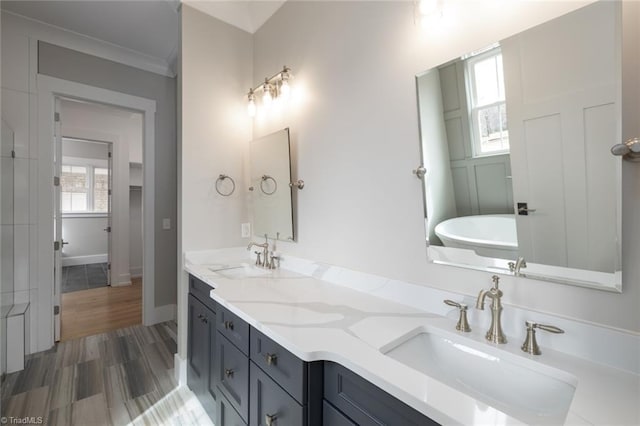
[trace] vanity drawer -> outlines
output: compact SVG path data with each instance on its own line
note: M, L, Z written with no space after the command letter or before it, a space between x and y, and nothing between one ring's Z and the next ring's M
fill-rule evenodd
M253 426L302 426L306 424L305 419L305 408L296 401L275 382L251 361L250 366L250 412L250 424Z
M221 426L246 426L247 424L240 416L225 397L221 395L218 399L216 414L217 416L216 425Z
M365 426L395 425L412 426L420 426L437 425L439 424L425 416L389 394L347 369L333 362L325 362L324 369L324 398L358 425Z
M214 300L210 298L210 293L213 288L205 282L190 274L189 275L189 292L193 295L215 313L216 311L216 304Z
M323 400L323 426L358 426L345 416L338 410L325 400Z
M245 422L248 421L249 395L249 360L243 353L223 336L219 332L216 339L216 349L215 358L216 368L215 377L218 388L240 415Z
M222 306L218 305L217 320L217 330L223 335L247 356L249 355L249 324L227 309Z
M307 380L306 367L306 363L263 334L252 327L251 330L250 358L257 365L301 404L306 404L306 399L305 391Z

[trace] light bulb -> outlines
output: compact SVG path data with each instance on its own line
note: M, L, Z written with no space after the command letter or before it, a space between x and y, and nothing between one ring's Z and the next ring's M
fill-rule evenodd
M264 92L262 100L265 107L269 107L271 104L273 99L272 97L270 88L268 88L264 90Z
M283 80L281 84L280 91L281 96L284 101L288 100L290 96L291 90L291 88L288 82L288 80Z
M247 97L248 99L247 110L249 117L254 117L256 113L255 96L254 92L252 88L250 88Z

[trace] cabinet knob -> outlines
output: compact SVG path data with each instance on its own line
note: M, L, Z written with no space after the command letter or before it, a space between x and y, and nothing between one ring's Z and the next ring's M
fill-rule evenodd
M208 324L208 319L205 315L202 319L202 322L206 324Z
M234 328L233 322L231 321L224 321L224 325L225 329L228 329L233 330Z
M277 419L277 417L275 414L273 415L266 414L265 417L265 422L266 426L273 426L275 423Z
M202 320L203 316L202 314L198 314L198 319Z
M225 369L225 371L224 372L226 377L229 378L233 377L234 373L234 370L232 369Z
M267 353L266 356L266 361L268 365L275 365L277 362L277 354L271 354Z

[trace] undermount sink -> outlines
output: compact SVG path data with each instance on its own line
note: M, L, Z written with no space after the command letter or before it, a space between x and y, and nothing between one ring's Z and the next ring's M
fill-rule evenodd
M262 278L292 278L299 277L299 274L294 272L282 269L269 269L258 267L248 263L242 263L238 264L209 266L209 270L226 278L233 279Z
M562 371L484 343L436 328L424 328L410 333L381 349L384 354L451 387L526 423L535 424L563 424L575 391L577 380L574 376Z

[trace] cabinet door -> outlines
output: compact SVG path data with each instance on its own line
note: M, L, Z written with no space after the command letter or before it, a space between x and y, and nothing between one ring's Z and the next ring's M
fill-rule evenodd
M249 359L225 337L218 332L216 338L215 367L215 379L219 390L228 400L240 415L245 422L248 420L249 400Z
M357 425L345 416L338 410L325 400L323 400L323 426L355 426Z
M188 373L187 380L189 388L199 397L204 394L205 386L205 381L208 376L209 335L208 328L208 324L203 321L206 315L206 309L203 304L190 294L188 298L188 346L187 350L188 366Z
M437 423L351 371L333 362L325 362L324 369L324 398L340 411L357 424L363 426L397 425L410 426L424 426L439 425Z
M246 426L247 424L240 416L229 402L223 395L218 397L217 404L217 416L216 426Z
M305 408L299 404L273 380L251 361L250 366L251 377L250 382L250 420L249 424L252 426L302 426L306 425L305 418Z

